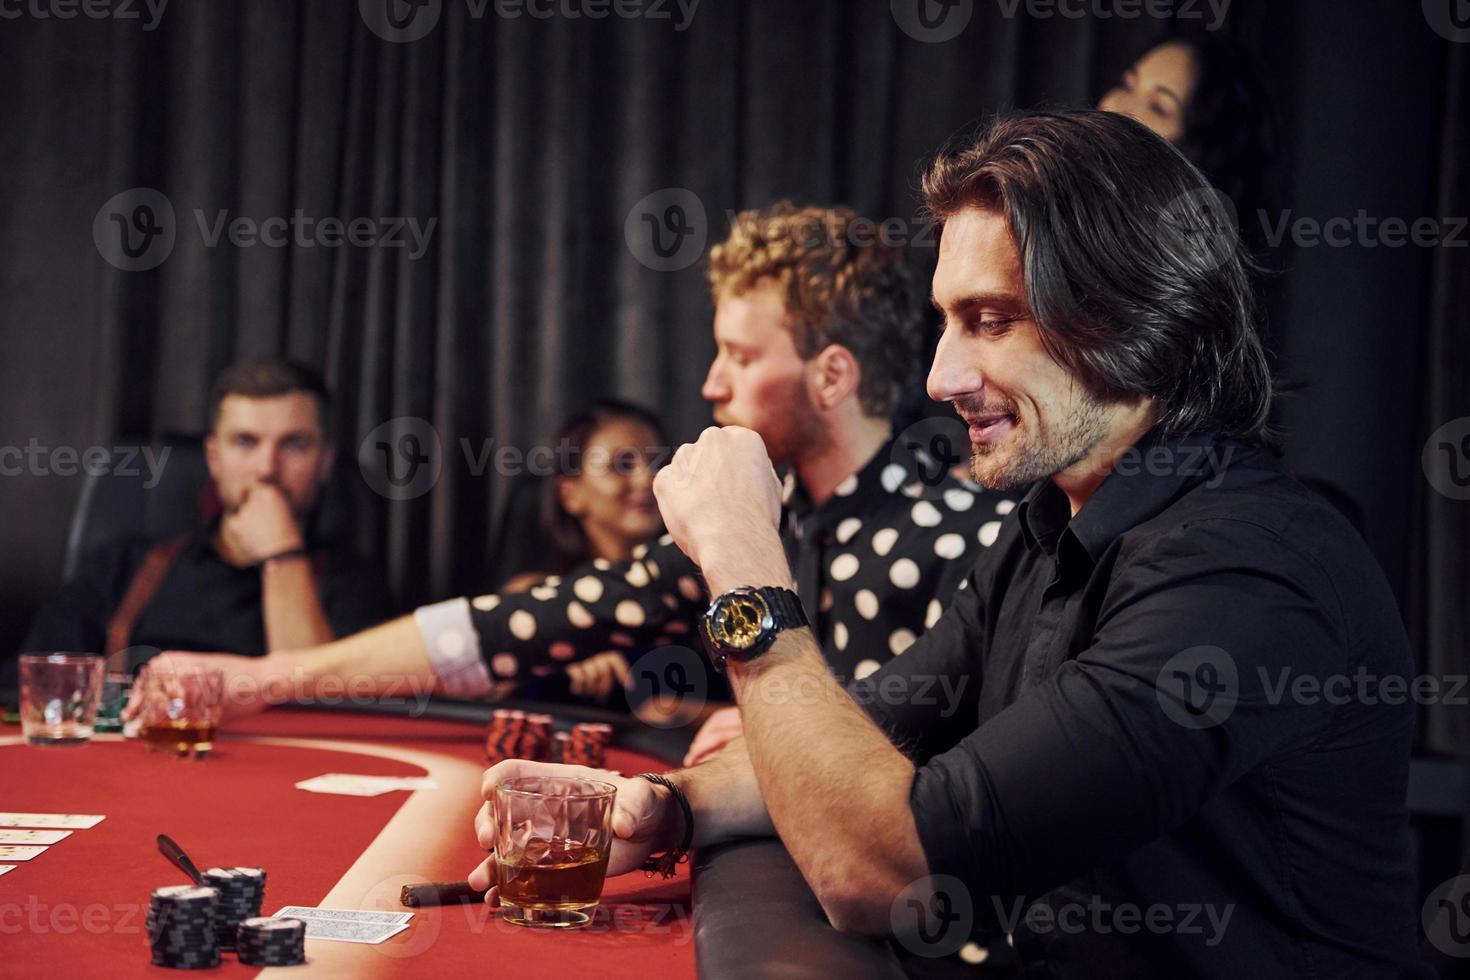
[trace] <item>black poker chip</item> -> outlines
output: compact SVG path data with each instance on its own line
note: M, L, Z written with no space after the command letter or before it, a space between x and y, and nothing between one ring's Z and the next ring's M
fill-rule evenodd
M285 966L298 965L305 962L304 945L306 926L301 920L289 918L253 917L240 922L235 940L236 953L241 963L253 966Z
M238 924L245 919L260 915L266 877L265 872L259 868L234 867L230 868L217 867L205 870L202 874L205 883L219 892L217 911L219 943L224 948L231 948L234 943Z
M220 892L214 887L183 885L156 889L152 894L145 920L153 964L180 969L199 969L217 966L220 962L217 921Z
M260 918L266 878L263 869L246 867L209 868L201 874L203 886L182 885L157 888L151 895L145 921L153 964L176 969L206 969L220 965L222 949L234 948L241 963L252 966L288 966L304 963L305 925L300 920Z

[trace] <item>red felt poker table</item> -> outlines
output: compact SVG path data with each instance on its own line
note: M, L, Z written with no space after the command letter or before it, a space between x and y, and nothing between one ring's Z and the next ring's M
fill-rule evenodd
M7 977L121 977L179 975L150 963L144 916L152 889L187 881L160 853L154 840L162 832L174 838L200 866L257 866L266 869L265 915L287 905L415 912L408 929L379 945L307 940L307 965L263 971L238 964L228 952L214 973L232 975L392 977L510 974L520 977L688 977L696 974L689 867L667 881L637 872L608 880L594 923L580 930L536 930L509 925L480 903L405 910L398 902L403 884L460 880L485 856L473 836L473 816L481 802L485 706L437 705L422 717L317 709L274 710L226 728L208 760L192 761L147 751L140 742L104 735L81 747L24 746L17 727L0 728L0 811L101 814L107 819L48 848L0 877L0 975ZM624 773L667 770L677 761L689 736L619 726L606 765ZM438 788L363 798L309 793L293 784L328 772L431 777Z

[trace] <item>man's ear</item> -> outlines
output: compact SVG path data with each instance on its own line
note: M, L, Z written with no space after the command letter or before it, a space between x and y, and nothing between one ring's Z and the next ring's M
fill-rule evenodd
M861 369L857 360L849 349L839 344L830 344L812 359L812 379L815 400L820 408L830 410L857 392L861 378Z
M211 478L218 485L219 450L217 437L213 432L204 437L203 446L206 464Z

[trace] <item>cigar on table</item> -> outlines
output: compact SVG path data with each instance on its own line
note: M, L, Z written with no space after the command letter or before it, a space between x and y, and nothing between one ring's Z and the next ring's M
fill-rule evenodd
M486 892L472 888L466 880L454 882L431 882L403 886L400 895L400 903L406 907L427 907L467 901L483 902Z

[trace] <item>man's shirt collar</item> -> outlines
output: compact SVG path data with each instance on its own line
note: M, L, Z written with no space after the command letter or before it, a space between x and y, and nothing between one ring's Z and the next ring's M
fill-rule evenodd
M1049 478L1036 483L1018 507L1022 535L1027 547L1055 555L1064 539L1072 538L1095 564L1119 536L1156 516L1185 493L1219 480L1234 458L1254 451L1233 440L1211 433L1192 434L1167 440L1152 432L1122 454L1111 471L1076 515L1072 517L1068 498Z

